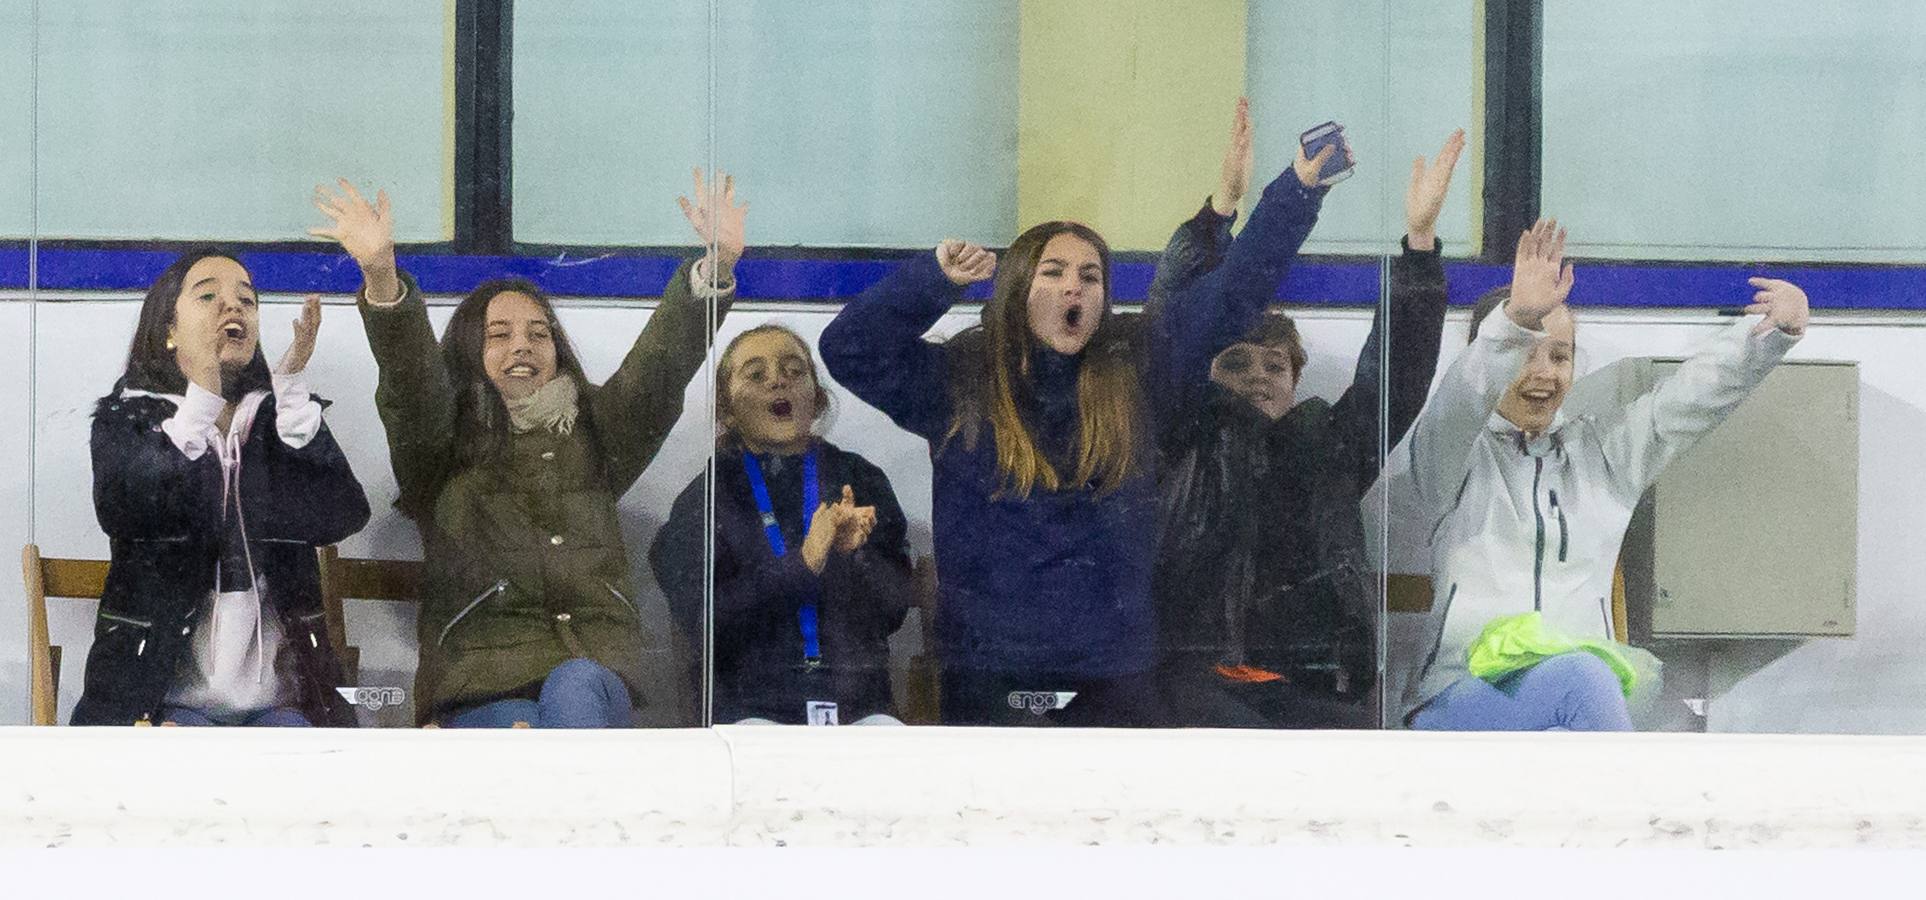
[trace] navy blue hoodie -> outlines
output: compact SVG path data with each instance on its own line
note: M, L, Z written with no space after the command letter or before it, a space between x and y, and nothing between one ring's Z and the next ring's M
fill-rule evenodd
M1102 679L1146 671L1155 663L1156 626L1151 594L1157 523L1155 440L1141 436L1132 477L1107 494L1081 484L1053 492L1036 489L1027 497L993 497L1001 483L993 438L986 424L973 448L960 437L948 440L953 413L951 384L956 372L981 371L976 364L960 366L952 354L975 352L921 337L962 297L962 289L948 281L931 253L903 265L847 305L824 331L819 345L825 365L838 382L904 428L930 441L933 470L933 529L941 602L936 622L940 657L947 667ZM1186 301L1171 304L1128 345L1094 339L1082 355L1066 356L1041 348L1031 360L1032 390L1016 399L1041 449L1062 472L1077 447L1076 381L1086 353L1123 351L1135 354L1150 426L1157 433L1203 400L1212 358L1248 330L1267 306L1286 267L1314 225L1324 190L1303 188L1289 170L1271 183L1220 267L1185 289ZM1105 320L1097 335L1120 323Z

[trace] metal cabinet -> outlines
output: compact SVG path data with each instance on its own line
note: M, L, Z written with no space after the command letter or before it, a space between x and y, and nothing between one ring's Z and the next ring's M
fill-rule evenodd
M1669 466L1641 502L1622 549L1628 610L1633 638L1773 638L1853 635L1855 626L1859 439L1859 381L1856 363L1789 360L1781 364L1727 420ZM1680 359L1636 358L1617 362L1620 403L1628 403L1677 370Z

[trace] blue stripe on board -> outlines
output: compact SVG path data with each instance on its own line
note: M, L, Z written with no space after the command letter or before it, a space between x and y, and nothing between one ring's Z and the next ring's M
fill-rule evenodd
M1726 307L1743 305L1751 294L1746 278L1761 275L1794 281L1806 289L1816 308L1926 310L1926 268L1868 266L1580 264L1573 300L1577 304L1634 307ZM462 294L488 278L526 277L553 294L567 296L658 297L682 258L665 254L578 256L563 254L554 257L434 255L402 256L401 263L432 294ZM745 300L837 300L855 295L901 263L896 259L783 259L751 257L738 265L739 295ZM41 250L39 279L42 289L69 291L142 291L175 256L173 251L65 248ZM262 251L241 253L260 290L276 293L350 293L359 286L359 272L349 258L340 253ZM1379 267L1376 261L1302 261L1293 266L1278 294L1280 300L1299 305L1371 305L1379 299ZM1509 267L1463 262L1446 264L1453 302L1466 303L1509 279ZM1142 301L1155 268L1151 262L1123 261L1113 270L1113 290L1123 302ZM0 289L26 288L28 250L15 247L0 249ZM968 292L973 300L988 297L987 283Z

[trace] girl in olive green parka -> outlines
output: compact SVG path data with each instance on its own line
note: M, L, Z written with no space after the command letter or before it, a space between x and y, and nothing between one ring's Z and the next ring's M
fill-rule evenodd
M426 569L418 631L417 716L420 721L454 727L620 727L630 724L640 690L644 635L617 515L617 501L643 472L682 412L686 384L703 363L712 333L705 299L718 302L718 322L733 295L733 265L742 253L744 213L727 179L714 208L697 172L697 204L682 197L683 210L710 252L674 272L657 309L616 372L600 386L590 384L547 298L534 283L519 279L494 280L479 286L459 304L438 347L420 290L396 265L388 200L382 193L371 204L344 180L339 193L321 192L315 203L335 224L312 232L338 241L360 266L364 281L359 305L379 374L376 399L400 493L397 506L421 528Z

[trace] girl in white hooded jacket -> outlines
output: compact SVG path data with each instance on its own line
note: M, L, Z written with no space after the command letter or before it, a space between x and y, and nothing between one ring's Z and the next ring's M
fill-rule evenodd
M1573 284L1572 268L1563 262L1564 232L1543 219L1520 239L1509 298L1481 323L1474 318L1471 344L1450 368L1414 427L1408 447L1413 485L1430 518L1433 581L1444 604L1430 658L1404 699L1404 722L1423 730L1631 730L1618 680L1606 663L1586 652L1566 653L1490 683L1467 672L1467 652L1484 627L1498 617L1538 610L1550 630L1571 638L1612 640L1610 589L1615 560L1636 503L1668 464L1721 422L1758 385L1802 335L1809 319L1807 296L1796 285L1774 279L1750 278L1756 293L1746 315L1708 342L1669 379L1610 416L1565 416L1558 410L1573 379L1575 324L1565 301Z

